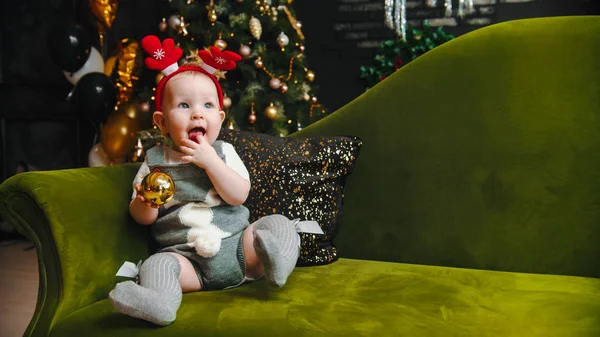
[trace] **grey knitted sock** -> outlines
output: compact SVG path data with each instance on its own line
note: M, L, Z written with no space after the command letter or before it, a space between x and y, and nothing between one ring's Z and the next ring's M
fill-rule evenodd
M264 217L255 222L254 233L255 240L253 244L260 261L263 265L267 282L271 285L278 287L282 287L293 270L299 256L299 250L300 238L296 230L294 222L282 215L275 214Z
M109 298L115 309L127 315L141 319L160 325L167 325L171 323L175 320L177 311L181 303L182 295L182 290L179 282L180 268L178 258L168 253L159 253L149 257L141 266L139 271L140 283L139 285L132 281L127 281L117 284L114 290L109 293Z

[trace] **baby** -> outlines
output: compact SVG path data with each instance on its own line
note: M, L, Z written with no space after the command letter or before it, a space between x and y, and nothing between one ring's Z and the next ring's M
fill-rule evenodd
M172 140L172 147L158 146L149 150L133 183L134 190L129 209L134 221L144 225L152 225L152 232L161 249L142 263L139 269L139 284L132 281L121 282L109 293L109 299L117 310L125 314L161 325L168 325L174 321L184 292L233 288L263 276L269 284L279 287L283 286L294 268L299 254L300 239L294 222L281 215L266 216L250 225L248 221L249 211L243 206L250 189L249 173L232 145L217 139L224 118L222 89L212 73L216 70L231 70L242 57L234 53L211 47L209 51L201 50L199 54L203 61L202 65L178 66L177 62L182 55L182 50L175 47L172 39L164 40L162 46L157 36L147 36L142 41L142 46L151 56L145 60L149 68L163 71L165 75L156 87L154 121L161 131ZM144 176L156 170L169 174L175 182L174 199L159 208L142 197L140 183Z

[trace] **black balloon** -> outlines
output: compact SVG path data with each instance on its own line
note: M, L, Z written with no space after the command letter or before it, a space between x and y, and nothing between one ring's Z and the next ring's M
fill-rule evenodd
M74 72L80 69L84 64L88 60L91 48L91 42L88 33L79 25L62 23L55 26L49 31L47 43L50 55L56 64L65 71Z
M93 72L85 75L78 81L73 91L72 97L70 99L74 108L80 115L87 116L95 126L105 121L110 112L114 111L117 100L117 91L112 81L104 73Z

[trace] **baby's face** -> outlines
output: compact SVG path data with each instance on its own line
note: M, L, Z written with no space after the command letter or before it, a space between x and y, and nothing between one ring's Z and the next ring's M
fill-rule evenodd
M185 73L179 74L170 79L166 84L162 106L164 121L161 131L168 134L178 150L182 139L189 139L198 143L197 137L203 137L209 144L213 144L218 137L225 114L220 108L216 86L206 74L198 73Z

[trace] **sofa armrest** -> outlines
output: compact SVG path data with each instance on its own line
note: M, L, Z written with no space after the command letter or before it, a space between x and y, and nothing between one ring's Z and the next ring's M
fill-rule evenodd
M149 228L135 223L128 214L128 205L131 194L131 183L139 165L131 164L119 166L22 173L8 179L0 185L0 213L18 231L30 239L37 249L40 282L36 309L25 336L47 336L54 324L74 311L107 297L108 292L113 288L116 280L115 273L124 261L137 262L150 254Z

